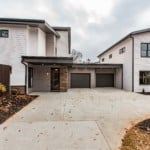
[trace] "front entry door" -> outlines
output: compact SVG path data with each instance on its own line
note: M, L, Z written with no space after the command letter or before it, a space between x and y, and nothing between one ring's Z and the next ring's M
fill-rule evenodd
M60 89L60 69L58 68L52 68L51 71L51 90L54 91L59 91Z

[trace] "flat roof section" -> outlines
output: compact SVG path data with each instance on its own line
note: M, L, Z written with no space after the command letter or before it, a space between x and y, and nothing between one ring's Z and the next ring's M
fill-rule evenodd
M20 25L18 24L23 25L28 25L32 27L38 27L42 29L44 31L48 33L53 33L58 37L60 37L60 35L53 29L54 28L50 26L45 20L33 19L24 19L10 18L0 18L0 24L15 24Z
M71 57L51 57L37 56L22 56L22 63L26 62L27 63L35 65L42 65L42 64L46 65L57 64L62 65L60 64L71 65L73 64L73 58Z
M86 64L77 64L73 63L72 66L72 68L107 68L105 69L110 68L121 68L124 66L121 64L96 64L92 63Z

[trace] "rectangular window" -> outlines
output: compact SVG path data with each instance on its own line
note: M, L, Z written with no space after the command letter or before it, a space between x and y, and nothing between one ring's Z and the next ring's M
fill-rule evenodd
M104 58L102 58L102 62L104 62Z
M139 79L140 85L150 85L150 71L140 71L139 75Z
M124 47L120 49L119 50L119 54L125 53L125 47Z
M7 38L8 38L9 34L8 30L0 30L0 37Z
M150 57L150 43L141 43L141 57Z
M112 58L112 54L110 54L109 57L110 60Z
M33 82L32 84L33 78L33 68L29 67L28 70L28 88L32 88Z

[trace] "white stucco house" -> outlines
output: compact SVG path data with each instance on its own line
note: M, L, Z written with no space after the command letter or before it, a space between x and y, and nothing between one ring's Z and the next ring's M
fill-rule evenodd
M103 52L98 56L101 65L102 64L114 64L112 63L118 64L122 64L123 66L123 79L122 83L123 85L123 89L135 92L142 92L143 90L146 92L150 92L150 29L144 29L146 30L141 30L133 32L129 34L116 43L114 44Z
M52 27L44 20L22 19L4 18L0 18L0 64L12 65L11 84L12 89L16 88L27 93L32 92L39 92L43 91L47 92L52 91L67 91L68 88L84 88L107 87L113 87L127 90L136 92L140 92L144 89L146 92L150 92L150 82L149 73L150 62L149 58L150 54L150 32L149 34L150 29L143 30L131 33L119 41L103 52L98 56L100 63L78 64L74 63L72 57L70 57L71 49L71 27Z

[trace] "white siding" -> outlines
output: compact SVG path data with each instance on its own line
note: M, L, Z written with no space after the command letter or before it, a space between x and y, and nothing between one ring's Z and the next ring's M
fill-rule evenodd
M27 55L30 56L37 56L38 54L38 50L37 52L38 48L38 43L37 45L38 39L38 29L36 28L30 28L29 26L28 30L28 34L27 49Z
M141 55L141 44L142 42L149 43L150 43L150 33L142 33L144 34L139 34L135 36L134 37L135 41L134 39L135 43L134 41L135 45L134 43L135 46L133 47L135 48L134 53L134 91L137 92L141 92L143 88L146 92L150 92L150 85L140 85L139 82L139 71L150 71L150 58L142 58Z
M69 56L69 48L68 35L68 31L56 31L60 34L60 38L57 38L57 56L61 56L65 57Z
M116 69L115 76L115 84L116 88L117 88L121 89L122 87L122 76L123 78L122 73L122 69Z
M55 35L53 34L46 34L46 56L55 56L55 48L54 41L55 43L54 39Z
M44 33L41 29L34 27L29 27L28 30L28 34L27 49L27 55L30 56L46 56L46 38L45 31Z
M46 56L46 36L45 32L44 32L40 29L38 29L38 56Z
M26 44L27 38L26 38L27 33L26 26L16 26L10 25L12 26L6 25L0 25L0 29L8 29L9 31L9 37L7 38L0 38L0 64L7 64L12 66L11 83L11 85L25 85L25 68L23 64L21 64L21 56L26 54Z
M125 40L124 41L117 45L113 48L107 52L103 54L100 58L100 63L107 64L123 64L123 75L124 73L123 80L123 88L126 90L132 91L132 40L133 39L129 38ZM127 48L125 49L125 53L121 54L119 54L119 49L123 48L123 47ZM119 81L117 81L117 84L120 88L120 84ZM112 58L110 59L109 60L109 55L112 54ZM102 61L103 57L105 59L103 63ZM118 76L120 76L119 73Z

